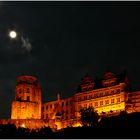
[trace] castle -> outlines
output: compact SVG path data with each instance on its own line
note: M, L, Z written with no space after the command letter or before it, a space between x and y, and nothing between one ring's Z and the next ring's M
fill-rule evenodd
M128 78L125 72L117 75L109 71L104 74L103 78L93 80L91 76L87 74L85 76L82 80L78 87L76 93L71 97L66 99L62 99L58 93L57 100L44 103L42 103L41 98L41 87L39 82L37 78L33 76L21 76L17 77L17 83L15 91L16 93L15 99L12 103L11 115L11 119L5 120L1 120L0 123L6 124L7 123L14 123L17 127L19 126L31 128L40 128L46 126L50 126L50 127L59 129L64 128L68 126L81 126L80 120L80 116L79 112L81 108L86 108L90 106L94 107L94 108L100 116L104 115L108 116L112 115L116 115L120 113L120 111L127 111L128 113L135 112L140 112L140 91L134 92L130 92L130 86Z

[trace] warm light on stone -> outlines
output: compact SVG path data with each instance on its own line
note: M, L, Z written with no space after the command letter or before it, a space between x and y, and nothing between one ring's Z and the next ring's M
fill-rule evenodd
M140 112L140 92L132 92L130 93L124 89L126 89L127 83L123 81L117 83L118 77L114 74L108 71L104 76L101 82L102 87L96 89L96 83L88 74L83 78L81 83L79 87L82 88L71 97L66 99L61 98L59 92L57 95L57 99L53 101L47 102L42 105L41 92L41 87L36 77L32 76L21 76L17 77L17 83L15 91L16 95L14 101L12 102L11 119L7 120L1 120L0 123L5 124L11 123L15 124L17 128L20 127L34 129L42 128L44 126L53 128L59 130L63 128L70 127L81 127L82 125L80 119L80 114L79 112L81 108L87 108L91 105L99 115L101 120L102 116L106 116L117 115L122 111L126 111L129 113L136 112ZM123 78L126 79L126 77Z
M23 128L25 128L25 124L24 123L20 126Z
M16 91L16 95L15 99L12 103L12 106L11 119L41 119L41 88L36 78L32 76L19 76L17 79Z

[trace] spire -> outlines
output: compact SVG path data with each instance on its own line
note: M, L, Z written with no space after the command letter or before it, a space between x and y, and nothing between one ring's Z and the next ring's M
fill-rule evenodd
M60 99L60 94L58 92L57 97L58 102Z

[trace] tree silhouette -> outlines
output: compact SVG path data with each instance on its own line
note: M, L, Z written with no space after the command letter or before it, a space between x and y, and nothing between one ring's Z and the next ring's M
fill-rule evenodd
M81 123L82 121L83 126L95 126L98 122L99 117L97 112L95 111L93 107L90 107L86 108L82 108L79 113L80 113L81 119Z

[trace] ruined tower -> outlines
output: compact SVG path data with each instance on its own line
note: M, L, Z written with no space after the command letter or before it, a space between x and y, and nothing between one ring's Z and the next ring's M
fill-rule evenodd
M17 78L17 83L15 91L16 93L15 99L12 103L11 118L12 119L41 119L41 87L36 77L32 76L20 76L18 77Z

